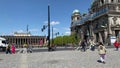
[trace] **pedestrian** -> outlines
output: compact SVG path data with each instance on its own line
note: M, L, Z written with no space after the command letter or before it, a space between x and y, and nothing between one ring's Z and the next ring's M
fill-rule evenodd
M83 40L81 43L81 48L82 46L81 50L85 52L86 50L87 43L86 40Z
M15 48L14 44L12 44L11 51L14 55L16 51L15 52Z
M29 45L25 44L23 46L23 53L27 53L28 46Z
M116 49L116 51L118 51L120 43L119 43L117 39L114 43L114 45Z
M89 43L91 52L92 51L96 50L95 49L95 45L94 41L90 40Z
M7 53L11 54L11 46L9 44L6 48L6 54L9 54Z
M81 40L80 40L77 48L76 49L76 50L80 50L81 42Z
M100 57L100 61L105 64L105 62L106 50L105 46L101 43L103 42L99 42L98 50L99 52Z
M28 52L31 53L33 52L32 47L32 45L28 45Z

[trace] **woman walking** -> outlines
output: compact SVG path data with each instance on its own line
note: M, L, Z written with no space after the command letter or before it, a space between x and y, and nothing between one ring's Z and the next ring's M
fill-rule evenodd
M11 50L14 55L15 53L15 47L13 43L11 49Z
M106 50L105 46L101 43L103 42L100 42L98 48L99 53L100 57L100 61L105 64L105 60Z

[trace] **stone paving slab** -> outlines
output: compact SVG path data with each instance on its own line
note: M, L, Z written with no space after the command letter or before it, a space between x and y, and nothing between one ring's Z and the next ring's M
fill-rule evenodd
M111 49L107 49L106 64L99 63L96 61L100 59L99 58L98 51L97 50L93 51L87 50L87 52L83 52L74 50L65 51L61 51L45 52L30 53L26 54L0 54L0 68L120 68L120 51L114 51L114 50L112 47Z

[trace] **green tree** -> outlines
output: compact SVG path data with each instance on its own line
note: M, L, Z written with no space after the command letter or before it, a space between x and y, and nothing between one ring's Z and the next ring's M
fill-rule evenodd
M75 33L72 33L70 37L71 41L72 44L77 45L78 45L78 44L80 40L80 36L78 35L76 34L78 33L73 32Z
M56 45L60 45L60 46L68 44L77 45L78 45L78 44L80 40L79 35L75 34L77 33L72 33L72 34L68 36L67 35L61 36L57 36L59 37L54 38L54 44Z

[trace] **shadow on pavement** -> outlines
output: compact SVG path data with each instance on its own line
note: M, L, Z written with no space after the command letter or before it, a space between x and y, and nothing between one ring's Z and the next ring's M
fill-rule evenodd
M48 52L48 48L36 48L38 49L33 49L33 52ZM57 48L52 51L66 51L73 50L73 48L68 48L62 47L64 48Z
M102 63L102 61L101 60L97 60L98 63Z

